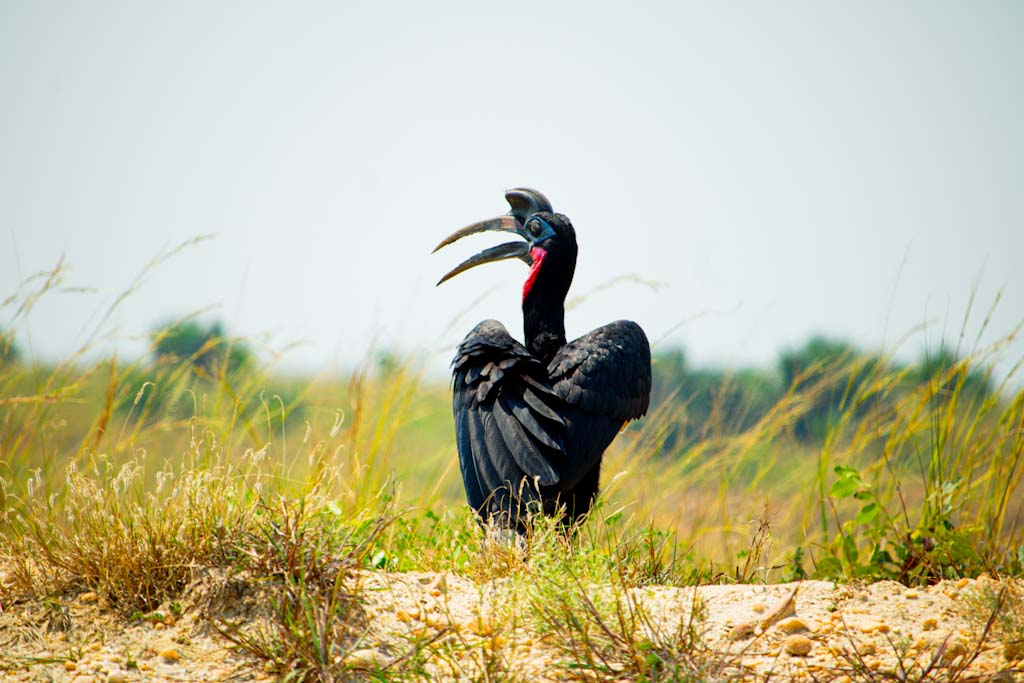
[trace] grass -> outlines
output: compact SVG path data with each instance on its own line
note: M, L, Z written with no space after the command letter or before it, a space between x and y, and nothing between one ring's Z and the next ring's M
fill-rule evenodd
M121 614L147 613L175 599L207 569L258 578L273 587L269 618L254 625L228 619L216 622L222 634L282 676L299 680L341 680L357 669L369 678L425 677L428 658L458 660L469 650L481 680L529 679L500 649L479 640L423 634L367 666L350 658L365 645L362 572L375 570L448 572L477 581L509 580L537 619L533 627L557 644L567 669L601 679L690 680L733 676L735 663L700 650L701 606L694 602L679 621L667 625L645 608L638 591L652 585L686 586L709 582L769 582L799 578L892 579L913 585L966 576L1024 576L1024 391L1014 388L1016 367L991 395L972 392L972 379L989 370L1005 342L966 357L923 384L908 384L906 372L862 358L853 384L849 367L816 367L747 430L730 431L724 413L686 444L670 437L688 418L685 399L666 400L622 435L608 452L603 472L604 494L586 524L570 535L543 521L535 526L526 554L488 543L464 505L452 440L447 386L425 379L416 359L380 367L371 361L347 376L283 381L266 368L160 361L88 360L92 342L55 367L27 361L0 363L0 604L94 590ZM827 391L844 395L819 445L796 438L794 426ZM9 301L15 324L62 281L61 266L29 282L26 293ZM591 596L595 584L611 587L605 599ZM1020 636L1020 624L996 626ZM219 341L226 358L233 341Z

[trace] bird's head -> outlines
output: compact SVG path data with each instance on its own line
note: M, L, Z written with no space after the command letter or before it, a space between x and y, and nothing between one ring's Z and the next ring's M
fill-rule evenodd
M459 264L440 279L438 285L457 275L478 265L508 259L520 259L531 267L523 292L524 301L542 272L552 274L559 281L564 281L564 288L559 286L561 298L565 296L574 271L577 251L576 237L572 224L566 216L554 212L549 200L540 192L529 188L516 188L506 192L505 196L512 210L504 215L475 223L459 230L446 238L435 248L434 252L468 235L486 231L514 232L524 240L505 243L482 251Z

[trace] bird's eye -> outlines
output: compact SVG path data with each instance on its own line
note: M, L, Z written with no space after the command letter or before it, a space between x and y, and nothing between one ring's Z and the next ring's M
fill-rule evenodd
M539 237L541 230L541 226L539 221L532 221L528 226L528 230L533 237Z

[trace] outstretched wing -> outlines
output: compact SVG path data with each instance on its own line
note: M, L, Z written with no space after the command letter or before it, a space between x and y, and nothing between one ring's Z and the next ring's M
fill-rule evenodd
M461 470L470 505L479 512L516 514L511 506L518 500L526 504L537 500L537 486L549 487L558 485L561 476L552 461L565 455L564 437L565 423L558 409L560 401L547 380L547 369L510 335L502 324L494 320L486 320L475 327L459 346L453 364L453 406Z
M598 328L562 347L549 364L549 374L555 393L566 402L586 412L600 415L623 422L643 416L648 409L652 382L650 348L646 335L636 322L620 320Z
M566 425L565 447L568 457L562 471L561 491L571 510L586 510L597 490L599 473L598 465L604 452L626 422L646 414L649 404L652 380L649 342L641 327L634 322L620 320L598 328L562 347L549 364L548 371L553 391L569 407L564 414Z

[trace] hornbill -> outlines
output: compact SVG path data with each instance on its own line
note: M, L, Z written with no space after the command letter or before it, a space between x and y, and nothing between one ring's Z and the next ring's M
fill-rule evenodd
M567 216L554 212L548 199L535 189L517 188L504 194L512 210L508 214L469 225L444 239L434 251L466 236L484 231L513 232L524 239L483 250L449 271L437 284L480 264L518 257L531 267L522 291L525 346L514 339L500 322L488 319L476 325L459 345L453 363L453 408L460 466L468 501L484 523L524 532L527 515L538 512L553 515L564 507L562 522L574 522L590 509L598 490L602 454L627 421L643 416L648 409L651 386L650 347L641 326L626 320L611 322L567 344L564 325L564 301L573 277L577 256L575 231Z

